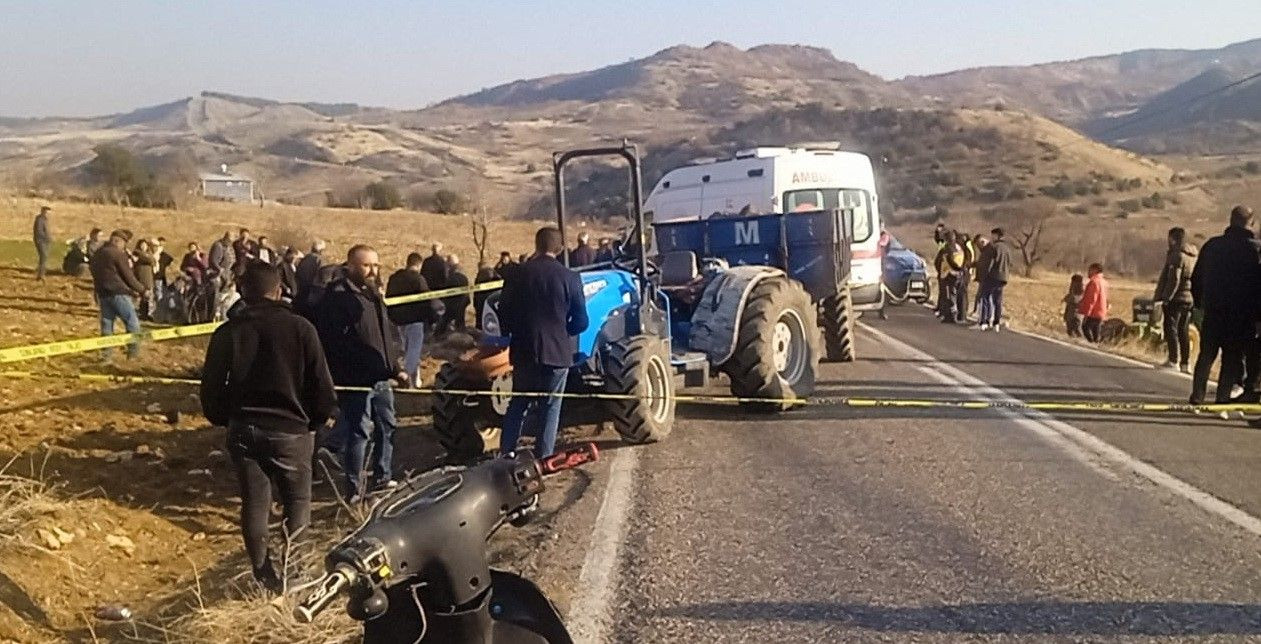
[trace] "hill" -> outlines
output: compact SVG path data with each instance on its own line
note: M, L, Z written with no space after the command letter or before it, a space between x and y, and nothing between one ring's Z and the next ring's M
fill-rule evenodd
M1151 49L1082 59L1025 66L1001 66L976 68L928 76L910 76L895 83L913 95L955 106L982 106L1000 102L1008 106L1032 111L1062 122L1077 124L1137 109L1154 97L1217 65L1240 69L1261 69L1261 38L1214 49L1193 50Z
M1246 80L1254 73L1235 72L1222 65L1214 65L1197 76L1155 97L1130 114L1096 120L1086 126L1085 131L1099 138L1133 149L1157 153L1215 154L1254 151L1261 140L1261 79ZM1241 84L1220 91L1236 83Z
M668 109L702 113L708 116L725 116L764 109L817 102L844 107L868 107L912 103L909 94L849 62L839 61L827 49L797 45L765 45L743 50L724 42L714 42L703 48L676 45L647 57L590 71L517 81L446 101L439 106L528 108L559 102L633 101L658 109Z
M105 142L122 144L155 166L174 158L203 170L224 164L257 180L266 198L319 206L381 179L396 184L405 196L423 196L441 188L455 189L497 209L520 212L550 193L550 154L554 149L631 139L669 160L702 148L732 148L739 139L781 144L804 139L840 139L898 162L908 159L905 179L888 179L899 208L952 207L935 197L982 203L992 191L1034 194L1048 185L1102 176L1101 183L1139 178L1144 189L1172 176L1171 168L1151 169L1143 159L1116 152L1074 159L1077 150L1097 149L1068 130L1010 106L1023 101L1071 114L1106 113L1137 101L1176 100L1176 86L1211 54L1242 61L1261 56L1261 40L1209 52L1151 51L1021 68L992 68L889 83L819 48L796 45L765 45L744 50L719 41L704 47L677 46L640 59L587 71L511 82L418 110L393 110L355 105L290 102L212 92L120 114L82 119L0 119L0 184L70 193L86 189L76 182L95 145ZM992 138L985 119L1015 118L1018 112L1037 123L1036 132ZM996 93L1008 108L1006 117L993 109L954 111L955 106ZM934 161L967 183L968 196L938 182ZM1039 160L1057 154L1037 147L1057 138L1074 139L1059 163ZM1223 127L1209 116L1234 113L1216 110L1194 127Z
M844 149L864 152L876 162L878 178L889 220L938 219L953 213L972 213L1014 206L1039 195L1057 201L1065 211L1113 217L1143 210L1143 201L1153 205L1152 194L1161 193L1159 210L1175 201L1188 206L1205 207L1210 201L1203 192L1174 181L1175 170L1161 163L1090 140L1067 127L1039 116L1010 110L974 110L838 109L814 105L785 110L773 110L702 136L651 147L644 158L644 184L647 192L665 172L700 157L730 158L737 150L763 145L781 145L807 141L837 140ZM606 197L624 190L625 177L617 168L600 171L574 189L576 207L592 212L621 209L621 202ZM536 215L551 207L546 197L535 204Z

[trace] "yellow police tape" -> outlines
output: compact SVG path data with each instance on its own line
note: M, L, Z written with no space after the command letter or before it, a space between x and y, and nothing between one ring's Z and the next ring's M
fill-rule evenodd
M1261 413L1261 404L1249 403L1213 404L1159 403L1135 401L1047 401L931 399L904 399L861 397L822 397L785 399L699 394L676 394L671 397L676 402L688 404L767 404L779 406L846 407L861 409L891 408L984 410L991 409L1050 411L1168 413L1198 414ZM73 375L48 374L25 371L0 371L0 377L27 379L76 380L91 382L126 384L200 385L199 379L82 373ZM567 399L612 400L646 400L651 397L608 393L576 393L514 392L513 396L534 397L559 397ZM428 395L444 394L474 396L497 395L501 392L468 389L400 388L395 390L398 394ZM370 387L339 387L338 391L372 391Z
M142 342L152 342L207 335L213 332L222 322L205 323L165 328L141 332L84 338L0 349L0 364L78 353ZM502 280L468 286L432 291L419 294L385 298L385 305L391 306L497 289L502 286Z

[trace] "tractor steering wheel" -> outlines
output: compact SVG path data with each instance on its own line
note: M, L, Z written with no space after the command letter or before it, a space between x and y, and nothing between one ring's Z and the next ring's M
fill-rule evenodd
M637 257L631 256L617 257L611 261L612 267L632 273L637 273ZM645 271L645 275L651 278L657 275L659 269L650 259L646 261Z

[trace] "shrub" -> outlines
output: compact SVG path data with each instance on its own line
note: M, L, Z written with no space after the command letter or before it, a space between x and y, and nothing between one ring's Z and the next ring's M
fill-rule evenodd
M453 190L447 189L440 189L433 194L432 203L433 209L437 212L443 214L461 214L467 212L469 208L469 202L467 197Z
M390 210L401 207L403 203L402 197L397 187L385 181L378 181L365 186L364 191L365 199L373 210Z
M1250 174L1261 174L1261 164L1254 160L1246 162L1243 167L1244 171Z

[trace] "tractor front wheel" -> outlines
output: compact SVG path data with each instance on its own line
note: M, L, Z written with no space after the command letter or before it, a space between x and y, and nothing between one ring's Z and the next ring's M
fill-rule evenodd
M825 339L828 362L852 362L856 360L855 336L854 330L855 322L855 314L850 287L846 284L839 292L824 299L819 305L819 314L821 318Z
M797 405L793 400L808 397L815 389L820 357L819 336L816 308L799 282L783 277L772 277L760 281L750 292L740 319L735 352L721 367L731 377L731 391L734 396L755 399L742 402L743 406L759 411L774 412L787 410Z
M650 443L664 438L672 429L676 405L668 342L649 336L636 336L609 346L604 350L603 363L607 393L627 397L607 401L614 428L623 439L632 443Z
M489 450L497 448L507 399L511 394L512 372L508 371L489 379L470 376L452 363L446 363L439 369L434 386L436 390L433 401L433 426L439 442L447 452L448 461L452 463L470 463ZM490 391L496 393L488 394L452 393L456 391Z

